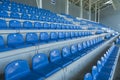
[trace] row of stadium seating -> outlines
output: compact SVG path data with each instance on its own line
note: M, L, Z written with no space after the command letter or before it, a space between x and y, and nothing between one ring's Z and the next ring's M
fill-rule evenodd
M35 10L34 10L34 8L31 10L26 9L30 7L30 9L33 7L27 6L27 8L24 5L23 6L21 6L21 8L19 9L18 7L14 7L9 9L10 6L10 3L12 3L12 2L2 2L2 4L0 5L0 9L1 11L0 11L0 17L7 17L7 18L18 18L18 19L27 19L27 20L40 20L40 21L47 21L47 22L66 23L66 24L71 24L71 22L66 20L65 19L59 16L56 14L44 9L38 9L38 8L35 8ZM13 3L13 4L15 4L15 5L20 5L16 3ZM37 9L37 11L35 11ZM17 11L20 10L20 11ZM25 8L24 7L25 7Z
M7 18L12 18L19 19L30 20L34 20L39 21L37 20L41 21L45 21L50 22L60 23L71 24L71 22L69 22L62 18L58 17L59 16L53 17L51 16L52 14L50 16L42 15L35 15L31 14L33 15L29 14L21 13L22 14L13 12L3 11L4 10L0 11L0 17Z
M111 80L111 78L113 74L112 72L113 72L116 60L116 59L118 55L118 53L119 47L118 47L114 45L104 54L103 58L102 56L100 61L99 59L96 66L93 66L92 71L91 73L87 73L84 78L84 80Z
M0 52L9 50L12 48L10 47L15 48L27 47L29 43L30 46L30 44L34 44L34 45L38 43L44 44L42 43L47 43L55 41L65 40L70 39L82 37L88 36L92 35L91 32L57 32L59 33L55 32L48 33L46 32L42 32L38 35L37 33L31 33L33 32L30 33L26 33L25 41L23 35L19 33L14 33L8 34L7 39L7 43L8 47L6 46L4 40L2 36L0 36ZM39 35L39 39L38 37Z
M30 70L29 66L27 62L28 61L22 60L17 60L10 63L6 66L5 71L5 80L44 80L44 78L47 78L61 69L65 68L65 67L74 62L83 56L87 54L89 54L90 51L93 50L101 45L104 41L101 37L99 37L97 38L92 40L84 41L86 42L71 45L70 47L68 46L63 47L61 51L58 49L51 50L49 56L49 60L47 56L47 55L43 53L39 53L34 56L32 60L32 70ZM12 73L11 71L12 68ZM90 43L91 42L93 43ZM88 44L85 44L86 43Z
M1 24L0 29L55 29L64 30L62 29L69 30L83 30L85 28L85 30L102 30L102 29L91 27L86 27L86 29L84 26L84 28L78 25L74 25L62 24L52 23L42 22L36 21L32 22L34 21L30 21L24 20L25 21L17 20L13 19L9 20L0 19L0 26ZM104 30L102 31L98 31L98 34L104 32Z
M81 30L81 27L80 26L72 25L60 24L50 23L46 23L37 21L33 22L25 20L26 21L22 22L19 20L12 20L8 21L1 19L0 20L0 26L1 24L0 29L8 29L6 28L10 29L8 28L13 29L60 29L73 30ZM8 25L9 23L9 27Z

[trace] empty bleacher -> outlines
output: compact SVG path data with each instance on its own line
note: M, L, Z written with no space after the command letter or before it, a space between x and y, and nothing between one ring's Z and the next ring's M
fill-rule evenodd
M104 67L104 65L109 59L114 58L114 62L113 63L117 61L116 57L118 56L118 47L116 47L114 43L119 44L120 42L119 34L111 30L106 27L94 22L82 19L80 20L69 15L63 14L57 14L52 12L48 10L42 9L24 4L8 1L10 0L1 0L0 3L0 80L75 80L75 76L81 72L84 68L85 67L97 57L101 54L104 54L100 52L109 48L107 47L109 46L113 46L109 49L108 53L105 54L103 63L99 61L100 64L104 64L100 67ZM101 69L101 70L96 72L94 75L89 73L85 75L85 80L93 80L93 77L95 78L94 80L98 80L96 76L100 74L101 77L101 75L100 71L102 72L102 68ZM117 53L113 53L114 50ZM111 55L115 55L112 58Z

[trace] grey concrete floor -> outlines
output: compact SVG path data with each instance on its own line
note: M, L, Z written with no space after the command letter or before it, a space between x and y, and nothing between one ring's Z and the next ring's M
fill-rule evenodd
M117 65L114 76L113 80L120 80L120 55L118 61Z

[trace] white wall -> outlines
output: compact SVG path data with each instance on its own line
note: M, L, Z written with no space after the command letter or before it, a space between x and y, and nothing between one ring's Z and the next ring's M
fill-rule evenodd
M114 10L112 6L106 8L102 10L101 11L101 15L100 22L106 25L107 25L113 29L119 32L120 32L120 10L116 11L117 10Z

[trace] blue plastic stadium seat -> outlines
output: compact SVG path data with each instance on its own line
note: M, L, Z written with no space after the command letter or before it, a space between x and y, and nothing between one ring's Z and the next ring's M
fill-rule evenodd
M32 62L32 67L33 69L36 73L44 75L46 78L53 74L62 68L60 68L60 67L56 65L49 62L48 59L47 55L42 53L38 54L37 54L33 57Z
M2 36L0 36L0 52L11 50L11 48L7 47L5 44L4 40Z
M5 80L43 80L43 77L40 75L39 75L36 73L30 70L29 66L27 62L28 61L22 60L17 60L15 61L14 61L8 64L5 69Z
M25 14L22 14L21 17L21 19L29 19L29 15Z
M65 29L70 29L70 26L66 25L64 25Z
M34 44L33 45L38 43L39 42L38 35L35 33L34 33L30 32L32 33L27 33L26 36L26 43L30 44Z
M59 24L57 24L56 27L56 29L61 29L63 27Z
M23 8L23 5L20 9L20 12L23 13L27 13L26 9Z
M82 45L84 49L88 47L87 46L86 41L82 43Z
M4 18L9 17L7 12L2 10L1 12L0 10L0 17L6 17Z
M8 5L2 4L0 7L1 12L3 10L9 10Z
M80 33L79 31L79 37L83 36L82 35L81 31Z
M74 38L75 36L75 32L71 32L71 38Z
M35 22L34 23L34 28L39 29L43 29L44 27L43 23Z
M56 29L56 24L52 23L50 25L50 29Z
M65 33L63 32L58 32L58 36L59 40L64 40L65 36Z
M32 22L26 21L24 22L23 23L23 28L28 29L33 29L33 27Z
M76 44L72 45L71 45L70 49L72 56L75 56L75 60L79 59L81 55L80 56L80 52L79 54L77 47L78 48Z
M12 33L8 35L7 38L7 42L9 47L15 48L19 48L31 46L26 44L25 45L24 39L22 35L18 33Z
M66 29L65 25L61 25L61 27L62 29Z
M97 62L97 67L99 73L101 71L102 65L100 61Z
M87 73L84 78L84 80L93 80L92 75L89 73Z
M19 21L15 20L11 20L10 22L9 20L9 28L16 29L20 29L21 27L21 23Z
M77 45L79 53L83 48L82 43L78 43Z
M44 29L50 29L50 24L48 23L44 23Z
M69 59L67 58L62 58L60 51L57 49L55 49L51 51L49 57L50 55L50 62L59 66L63 68L67 66L73 62Z
M58 39L58 34L55 32L51 32L50 35L50 41L57 41Z
M63 47L62 50L62 55L63 57L71 59L73 61L77 60L78 59L77 56L72 55L69 47Z
M38 20L37 16L35 15L31 15L30 18L32 20Z
M66 32L65 34L65 38L68 39L70 39L70 32Z
M49 34L46 32L41 32L40 35L40 43L47 43L49 40Z
M11 8L11 11L14 12L18 12L18 8L14 7L16 8Z
M92 71L93 80L96 80L96 76L98 75L98 70L96 66L93 66Z
M78 38L79 36L79 32L75 32L75 37Z
M7 28L7 24L5 20L0 19L0 29L6 29Z
M81 37L84 37L85 36L83 31L82 33L81 31Z
M10 15L11 18L20 18L20 15L17 13L12 12Z

